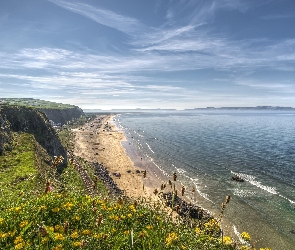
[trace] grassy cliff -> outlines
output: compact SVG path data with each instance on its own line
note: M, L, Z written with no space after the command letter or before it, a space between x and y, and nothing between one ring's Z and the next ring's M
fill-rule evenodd
M18 107L25 107L32 108L36 109L45 113L48 119L53 121L56 124L60 124L62 125L68 122L81 117L85 116L85 115L82 109L81 109L77 106L66 104L51 102L37 99L29 98L0 98L0 106L2 105Z

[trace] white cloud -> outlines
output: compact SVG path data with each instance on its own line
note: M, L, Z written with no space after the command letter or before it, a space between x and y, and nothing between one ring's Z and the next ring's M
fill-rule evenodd
M66 1L54 0L48 0L57 5L70 11L81 15L98 23L120 31L129 34L133 34L146 27L139 21L137 19L118 14L108 10L97 8L93 6L79 2Z

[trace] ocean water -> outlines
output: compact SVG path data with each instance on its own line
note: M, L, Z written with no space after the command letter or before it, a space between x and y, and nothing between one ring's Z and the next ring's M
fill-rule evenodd
M269 247L280 250L290 250L295 249L295 236L292 232L295 228L295 112L281 111L213 111L209 111L141 113L123 113L115 117L115 121L118 127L122 128L129 143L127 153L136 150L138 155L149 161L162 171L164 175L171 176L172 172L177 172L179 181L187 187L187 196L194 202L211 211L217 217L220 212L220 206L227 195L231 195L231 201L226 208L224 216L225 224L225 230L238 236L243 231L249 232L255 247ZM246 181L237 183L230 178L235 175L239 176ZM190 191L193 187L197 190L194 194Z

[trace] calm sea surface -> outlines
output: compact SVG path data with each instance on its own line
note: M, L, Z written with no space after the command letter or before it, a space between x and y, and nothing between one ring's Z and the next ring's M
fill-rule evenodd
M226 195L231 195L231 201L226 209L225 218L228 222L226 229L238 234L244 231L249 232L256 247L269 247L273 249L284 250L295 249L295 236L292 232L295 228L295 112L281 111L206 111L180 112L154 113L124 113L115 117L116 124L123 129L130 145L143 157L151 161L166 174L170 176L172 172L178 172L179 179L190 191L193 187L197 190L196 194L190 193L192 200L196 200L198 204L218 215L221 203L225 200ZM233 175L241 176L246 182L238 182L230 180Z

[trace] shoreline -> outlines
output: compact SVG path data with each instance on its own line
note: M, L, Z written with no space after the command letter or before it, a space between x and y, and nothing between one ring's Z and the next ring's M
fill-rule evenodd
M124 193L128 197L137 199L142 197L154 200L160 199L153 193L156 188L158 192L164 192L166 193L174 191L174 187L167 184L165 190L161 190L161 184L166 183L172 179L172 172L170 176L164 174L156 164L149 158L139 152L132 143L128 137L116 124L114 120L115 115L100 115L94 120L77 129L72 130L76 136L74 154L82 157L86 160L92 162L96 162L101 165L109 171L111 177L117 185ZM198 204L198 200L203 197L196 192L194 194L189 187L186 187L185 195L181 196L181 189L182 183L178 180L174 183L179 198L184 200L188 204L192 204L199 207L206 212L218 220L219 214L215 213L209 209L204 208ZM221 227L225 233L237 242L239 242L239 238L232 225L228 220L222 217ZM145 179L142 173L145 169L148 172ZM113 173L119 173L121 177L116 177Z

